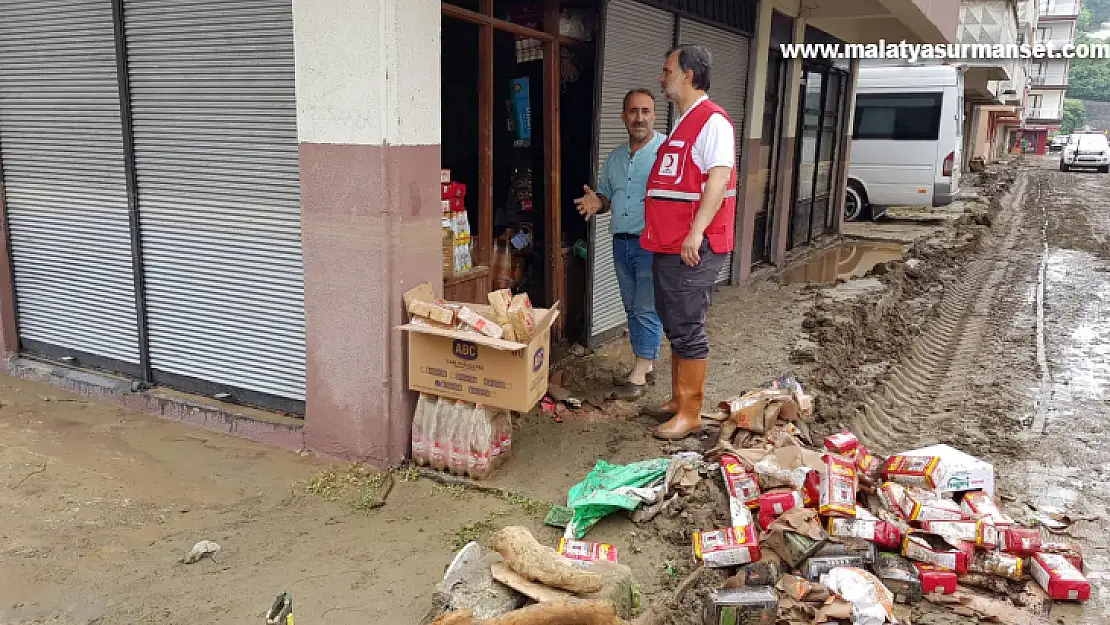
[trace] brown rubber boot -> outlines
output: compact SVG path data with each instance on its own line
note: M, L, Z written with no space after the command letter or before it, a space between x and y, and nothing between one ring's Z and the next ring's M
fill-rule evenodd
M670 358L671 376L671 391L670 398L658 406L649 407L642 409L641 413L648 416L661 420L667 420L674 416L679 407L677 398L678 396L679 372L678 367L679 360L672 349Z
M700 430L702 426L700 415L704 397L704 389L707 366L707 359L680 359L678 369L679 374L677 400L678 398L678 410L669 421L653 429L652 435L663 440L680 440Z

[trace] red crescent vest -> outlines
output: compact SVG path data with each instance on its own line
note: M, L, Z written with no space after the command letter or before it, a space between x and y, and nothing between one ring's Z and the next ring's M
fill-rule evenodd
M641 248L656 253L678 254L689 231L700 202L707 174L699 169L693 160L693 146L700 132L712 114L719 113L732 124L731 119L722 107L709 100L705 100L691 109L672 134L660 147L648 181L645 202L645 228L641 235ZM733 166L726 192L720 208L704 233L713 251L719 254L728 253L734 249L737 173Z

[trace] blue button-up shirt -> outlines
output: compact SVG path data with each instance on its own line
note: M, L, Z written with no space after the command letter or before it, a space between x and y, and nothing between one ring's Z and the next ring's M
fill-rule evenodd
M611 207L611 217L610 230L612 234L640 234L645 227L644 204L647 183L659 148L665 139L665 135L656 131L652 138L633 155L627 142L614 149L608 156L602 171L598 192L610 199Z

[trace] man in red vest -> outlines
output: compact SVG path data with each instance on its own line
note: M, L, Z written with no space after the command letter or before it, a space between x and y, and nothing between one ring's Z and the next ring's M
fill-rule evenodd
M700 430L709 345L705 330L711 290L734 245L734 223L736 204L736 141L733 123L725 110L709 99L711 55L703 46L682 45L669 52L659 81L665 96L674 103L678 116L673 130L661 146L648 179L645 206L645 227L641 236L641 247L654 253L653 276L656 308L671 346L672 392L670 399L653 412L671 418L653 430L654 437L675 441Z

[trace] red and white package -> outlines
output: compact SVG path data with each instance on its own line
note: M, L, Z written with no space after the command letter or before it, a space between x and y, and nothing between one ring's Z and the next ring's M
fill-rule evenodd
M761 528L765 530L778 518L788 510L795 508L800 508L804 506L802 495L798 491L783 489L764 492L759 498L759 504L760 510L758 519Z
M945 470L942 460L939 456L921 456L895 455L888 459L883 470L884 479L908 486L915 486L930 489L936 489L941 480Z
M1028 528L1010 528L1002 532L1001 546L1003 551L1020 556L1031 556L1040 551L1042 546L1040 530Z
M719 568L743 565L759 561L762 556L754 524L743 527L732 527L706 532L694 531L693 536L693 548L695 557L703 562L706 567Z
M1053 600L1078 601L1082 602L1088 600L1090 596L1090 583L1075 566L1061 555L1038 553L1033 557L1031 569L1032 576Z
M828 516L855 517L856 513L856 498L858 483L854 461L830 454L824 454L822 458L824 465L820 477L820 495L818 511L821 515Z
M1070 562L1075 568L1081 572L1085 572L1085 565L1080 547L1058 542L1048 542L1041 545L1039 552L1049 554L1060 555Z
M880 501L886 509L894 513L903 520L908 520L908 517L902 506L906 493L905 487L892 482L884 482L879 489L879 497Z
M1025 571L1024 559L1019 556L998 551L978 551L973 556L969 564L969 572L987 574L1018 581L1022 581Z
M803 503L805 507L817 509L820 503L820 482L821 476L820 472L811 469L806 475L801 491Z
M998 547L1000 541L998 529L989 521L979 520L947 520L945 521L926 521L922 523L922 527L925 531L942 535L951 540L968 542L977 546L992 549Z
M864 519L830 518L827 525L828 533L832 536L840 538L860 538L874 543L878 546L893 550L899 549L902 541L902 532L892 523L876 519Z
M961 509L969 518L990 518L999 529L1009 528L1014 524L1014 520L1001 512L989 494L980 491L966 493L961 503Z
M834 453L841 454L849 457L853 457L860 444L858 438L850 432L841 432L827 437L824 441L825 449Z
M755 508L759 506L760 490L755 475L750 471L733 455L721 455L720 462L722 474L730 497L738 500L748 508Z
M924 563L913 563L919 573L922 586L922 592L926 594L936 593L945 594L953 594L957 591L958 581L957 574L951 570Z
M861 446L856 450L854 458L857 468L860 472L874 479L877 475L882 466L881 460L865 447Z
M913 560L951 570L960 575L967 573L971 558L975 550L974 545L963 542L953 544L940 535L917 531L912 531L904 537L902 548L902 555Z
M923 522L928 521L951 521L962 520L964 515L959 504L952 500L938 496L928 491L918 488L910 488L905 490L901 506L902 512L906 520ZM997 536L994 543L997 544Z
M580 563L586 563L600 561L618 562L618 551L613 545L573 540L569 540L564 537L560 539L557 552L565 558Z

